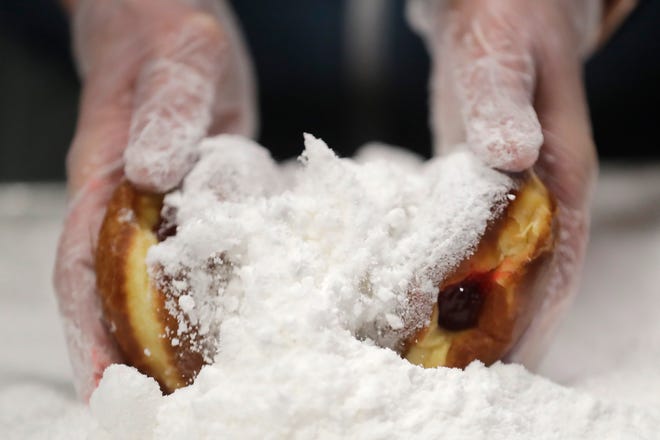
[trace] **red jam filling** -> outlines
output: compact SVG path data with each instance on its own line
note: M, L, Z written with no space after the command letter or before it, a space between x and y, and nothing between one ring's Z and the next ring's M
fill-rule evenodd
M474 275L467 278L458 283L446 287L439 291L437 304L438 308L438 325L442 328L452 331L456 331L468 329L476 326L485 300L485 295L488 290L489 281L488 274Z

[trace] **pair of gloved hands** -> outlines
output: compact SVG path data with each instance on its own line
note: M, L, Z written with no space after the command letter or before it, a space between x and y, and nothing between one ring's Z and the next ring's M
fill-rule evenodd
M222 132L252 135L255 128L255 99L250 62L230 11L221 0L67 0L72 17L75 50L84 85L77 131L67 160L70 207L57 254L55 281L78 392L86 400L96 386L106 366L120 359L102 322L94 271L94 248L107 201L123 175L142 189L164 192L176 186L195 162L197 142L205 136ZM601 28L602 0L410 0L409 9L412 23L424 34L434 61L431 85L432 123L440 153L462 141L489 165L507 171L520 171L534 166L559 201L562 227L554 281L548 288L543 309L512 354L512 359L532 364L540 352L541 341L574 290L585 249L588 225L588 205L596 171L596 158L585 101L581 72L583 59L593 48Z

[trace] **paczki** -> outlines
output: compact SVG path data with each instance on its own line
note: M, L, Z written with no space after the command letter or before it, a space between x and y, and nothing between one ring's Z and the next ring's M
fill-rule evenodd
M556 225L556 209L552 197L539 179L532 172L511 177L512 185L506 196L505 206L493 207L494 216L489 221L476 246L435 283L432 308L420 309L427 318L414 325L402 318L406 331L394 328L391 332L404 335L391 347L410 362L426 367L446 366L463 368L476 358L488 365L503 358L514 345L530 322L541 300L537 292L545 280L548 261L553 255ZM191 383L202 366L213 361L207 350L215 344L196 330L197 323L185 319L185 305L180 301L167 301L182 294L174 286L185 281L185 270L176 275L149 270L146 260L150 247L177 235L176 217L163 202L163 195L142 192L124 181L116 190L109 204L100 234L96 257L97 283L103 306L104 317L126 363L157 380L166 393ZM221 251L206 269L212 273L222 273L226 269ZM413 307L420 295L412 282L406 294Z

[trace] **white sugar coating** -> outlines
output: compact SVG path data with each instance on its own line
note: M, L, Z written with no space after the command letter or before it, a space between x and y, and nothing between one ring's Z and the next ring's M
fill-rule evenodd
M127 395L134 396L131 389L111 387L111 383L141 381L131 384L132 389L146 389L153 381L127 367L108 369L96 394L108 393L107 409L101 420L111 438L195 439L199 438L284 439L350 438L369 439L428 439L447 438L492 439L560 439L564 438L615 439L652 438L659 423L653 412L622 403L605 402L587 394L561 386L527 372L522 366L497 364L487 368L477 361L463 370L445 368L425 369L407 364L392 352L368 346L349 338L336 338L337 347L333 350L322 340L315 351L305 347L289 350L269 359L258 368L245 363L245 355L222 357L222 364L204 367L194 384L165 397L141 399L139 414L131 413L132 405L121 406ZM134 432L126 431L127 423L139 424ZM152 427L151 435L146 435L145 427Z
M155 427L156 410L162 398L158 384L154 379L143 376L134 368L121 365L112 365L106 369L103 380L89 402L91 411L101 431L112 432L114 438L147 438Z
M279 170L263 148L240 137L221 136L204 141L200 161L185 181L182 190L166 196L165 205L177 209L177 234L151 249L148 260L155 276L161 271L180 280L175 286L180 326L188 330L188 321L201 326L201 333L220 344L221 356L253 342L256 336L266 338L256 342L283 347L316 345L321 332L347 332L357 338L374 340L379 346L395 348L404 338L427 323L440 280L472 251L491 218L500 211L513 184L511 178L483 166L467 152L425 163L403 151L370 147L356 161L338 158L323 142L308 135L300 166Z
M216 350L212 365L204 368L194 384L168 397L153 399L153 382L140 385L135 370L124 368L109 369L91 404L103 429L125 439L133 422L118 422L127 414L99 409L104 401L117 409L116 400L141 400L142 420L131 429L144 434L152 427L156 438L199 437L240 438L306 438L350 435L359 438L409 438L412 434L445 435L447 428L435 422L438 410L456 414L465 405L481 405L479 401L461 401L462 372L446 369L425 370L412 365L392 351L403 339L427 323L440 279L471 253L492 218L500 212L514 183L509 177L486 167L466 152L426 162L406 153L381 146L364 149L355 160L339 159L322 141L307 135L300 166L278 167L262 147L239 137L221 136L204 141L199 161L179 190L165 197L166 210L176 209L177 234L149 250L148 262L155 277L164 272L177 280L171 309L180 315L180 327L188 331L192 321ZM500 373L475 365L472 374L496 377Z
M55 306L47 283L53 256L42 249L54 246L59 228L64 192L21 186L0 187L0 196L8 210L0 211L0 242L8 245L0 269L4 290L0 298L0 311L4 356L0 361L0 439L87 439L310 438L357 438L582 439L656 439L660 430L660 335L657 261L660 257L660 222L652 216L640 220L640 214L658 198L658 167L643 169L604 169L596 197L595 220L584 285L542 373L572 388L560 386L515 365L497 364L489 368L475 363L464 371L441 368L426 371L409 365L390 352L361 343L351 337L336 337L337 347L329 347L329 341L320 337L318 348L272 351L275 355L258 368L244 361L257 358L257 343L216 365L203 370L196 384L163 398L152 380L127 366L109 367L93 399L92 410L75 399ZM368 160L395 158L399 162L405 158L376 148L366 155Z
M537 377L516 366L473 364L464 371L444 368L424 369L410 364L391 349L404 337L427 321L438 281L473 250L491 218L499 212L512 188L513 180L484 166L467 152L425 163L401 151L372 146L358 154L355 160L338 159L322 141L307 135L301 165L278 168L260 146L240 138L223 136L205 141L201 159L180 190L166 197L166 205L177 210L177 234L151 249L148 260L155 274L184 274L176 291L181 324L204 324L203 335L218 342L212 365L204 367L193 384L161 398L152 380L127 367L109 368L93 398L92 411L100 426L111 438L302 438L408 439L413 438L507 438L551 434L555 437L626 435L625 422L636 416L633 407L611 405ZM644 413L637 418L637 429L654 426ZM593 422L608 418L614 425Z

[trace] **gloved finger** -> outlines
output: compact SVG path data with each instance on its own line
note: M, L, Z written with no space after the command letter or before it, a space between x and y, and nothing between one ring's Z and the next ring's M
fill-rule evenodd
M229 43L226 70L221 76L221 83L217 88L217 92L214 102L213 121L209 131L209 135L225 134L236 134L248 137L254 137L257 130L256 89L253 69L247 49L236 18L227 1L205 0L203 4L207 11L217 18Z
M195 13L185 20L178 31L169 33L169 41L158 42L156 53L151 59L146 60L138 74L128 144L124 155L126 176L136 185L153 191L164 192L177 185L195 162L196 156L195 146L208 132L212 121L214 100L218 84L226 71L228 43L215 18L203 13Z
M510 16L511 11L503 13L490 3L486 3L477 11L463 11L470 3L458 2L454 9L448 12L446 29L441 36L441 43L434 46L435 71L437 75L433 99L435 122L443 137L441 141L443 145L455 144L460 141L467 141L468 146L490 166L507 171L521 171L533 165L538 156L543 137L539 121L532 105L536 74L535 65L530 46L521 34ZM466 139L457 139L462 134ZM460 124L461 130L455 127Z
M101 378L104 370L108 365L121 361L119 354L102 320L99 297L96 292L96 280L94 268L94 246L107 201L117 182L121 177L121 163L101 172L98 177L88 179L87 184L79 190L70 207L58 247L54 277L54 283L60 310L63 317L64 329L71 361L75 386L79 396L86 402Z
M577 290L589 232L589 208L597 171L597 159L591 134L588 113L582 82L581 64L579 54L565 47L561 52L551 53L543 58L548 61L540 64L539 83L536 105L544 130L545 142L535 169L557 200L559 229L556 253L550 267L549 281L546 285L541 308L521 341L512 353L512 360L520 361L531 368L537 364L548 345L558 319L570 304Z
M544 128L545 142L536 171L541 175L560 203L573 210L586 211L590 202L597 170L597 162L596 151L592 136L585 92L582 77L582 64L580 54L568 48L564 50L554 47L539 49L549 54L544 57L545 61L539 65L540 71L536 103L540 119Z
M126 143L133 97L130 78L125 72L107 71L101 66L88 74L82 90L80 109L75 136L67 157L67 178L70 196L75 196L85 185L92 176L96 176L110 164L116 164L123 161L122 156L124 147Z

